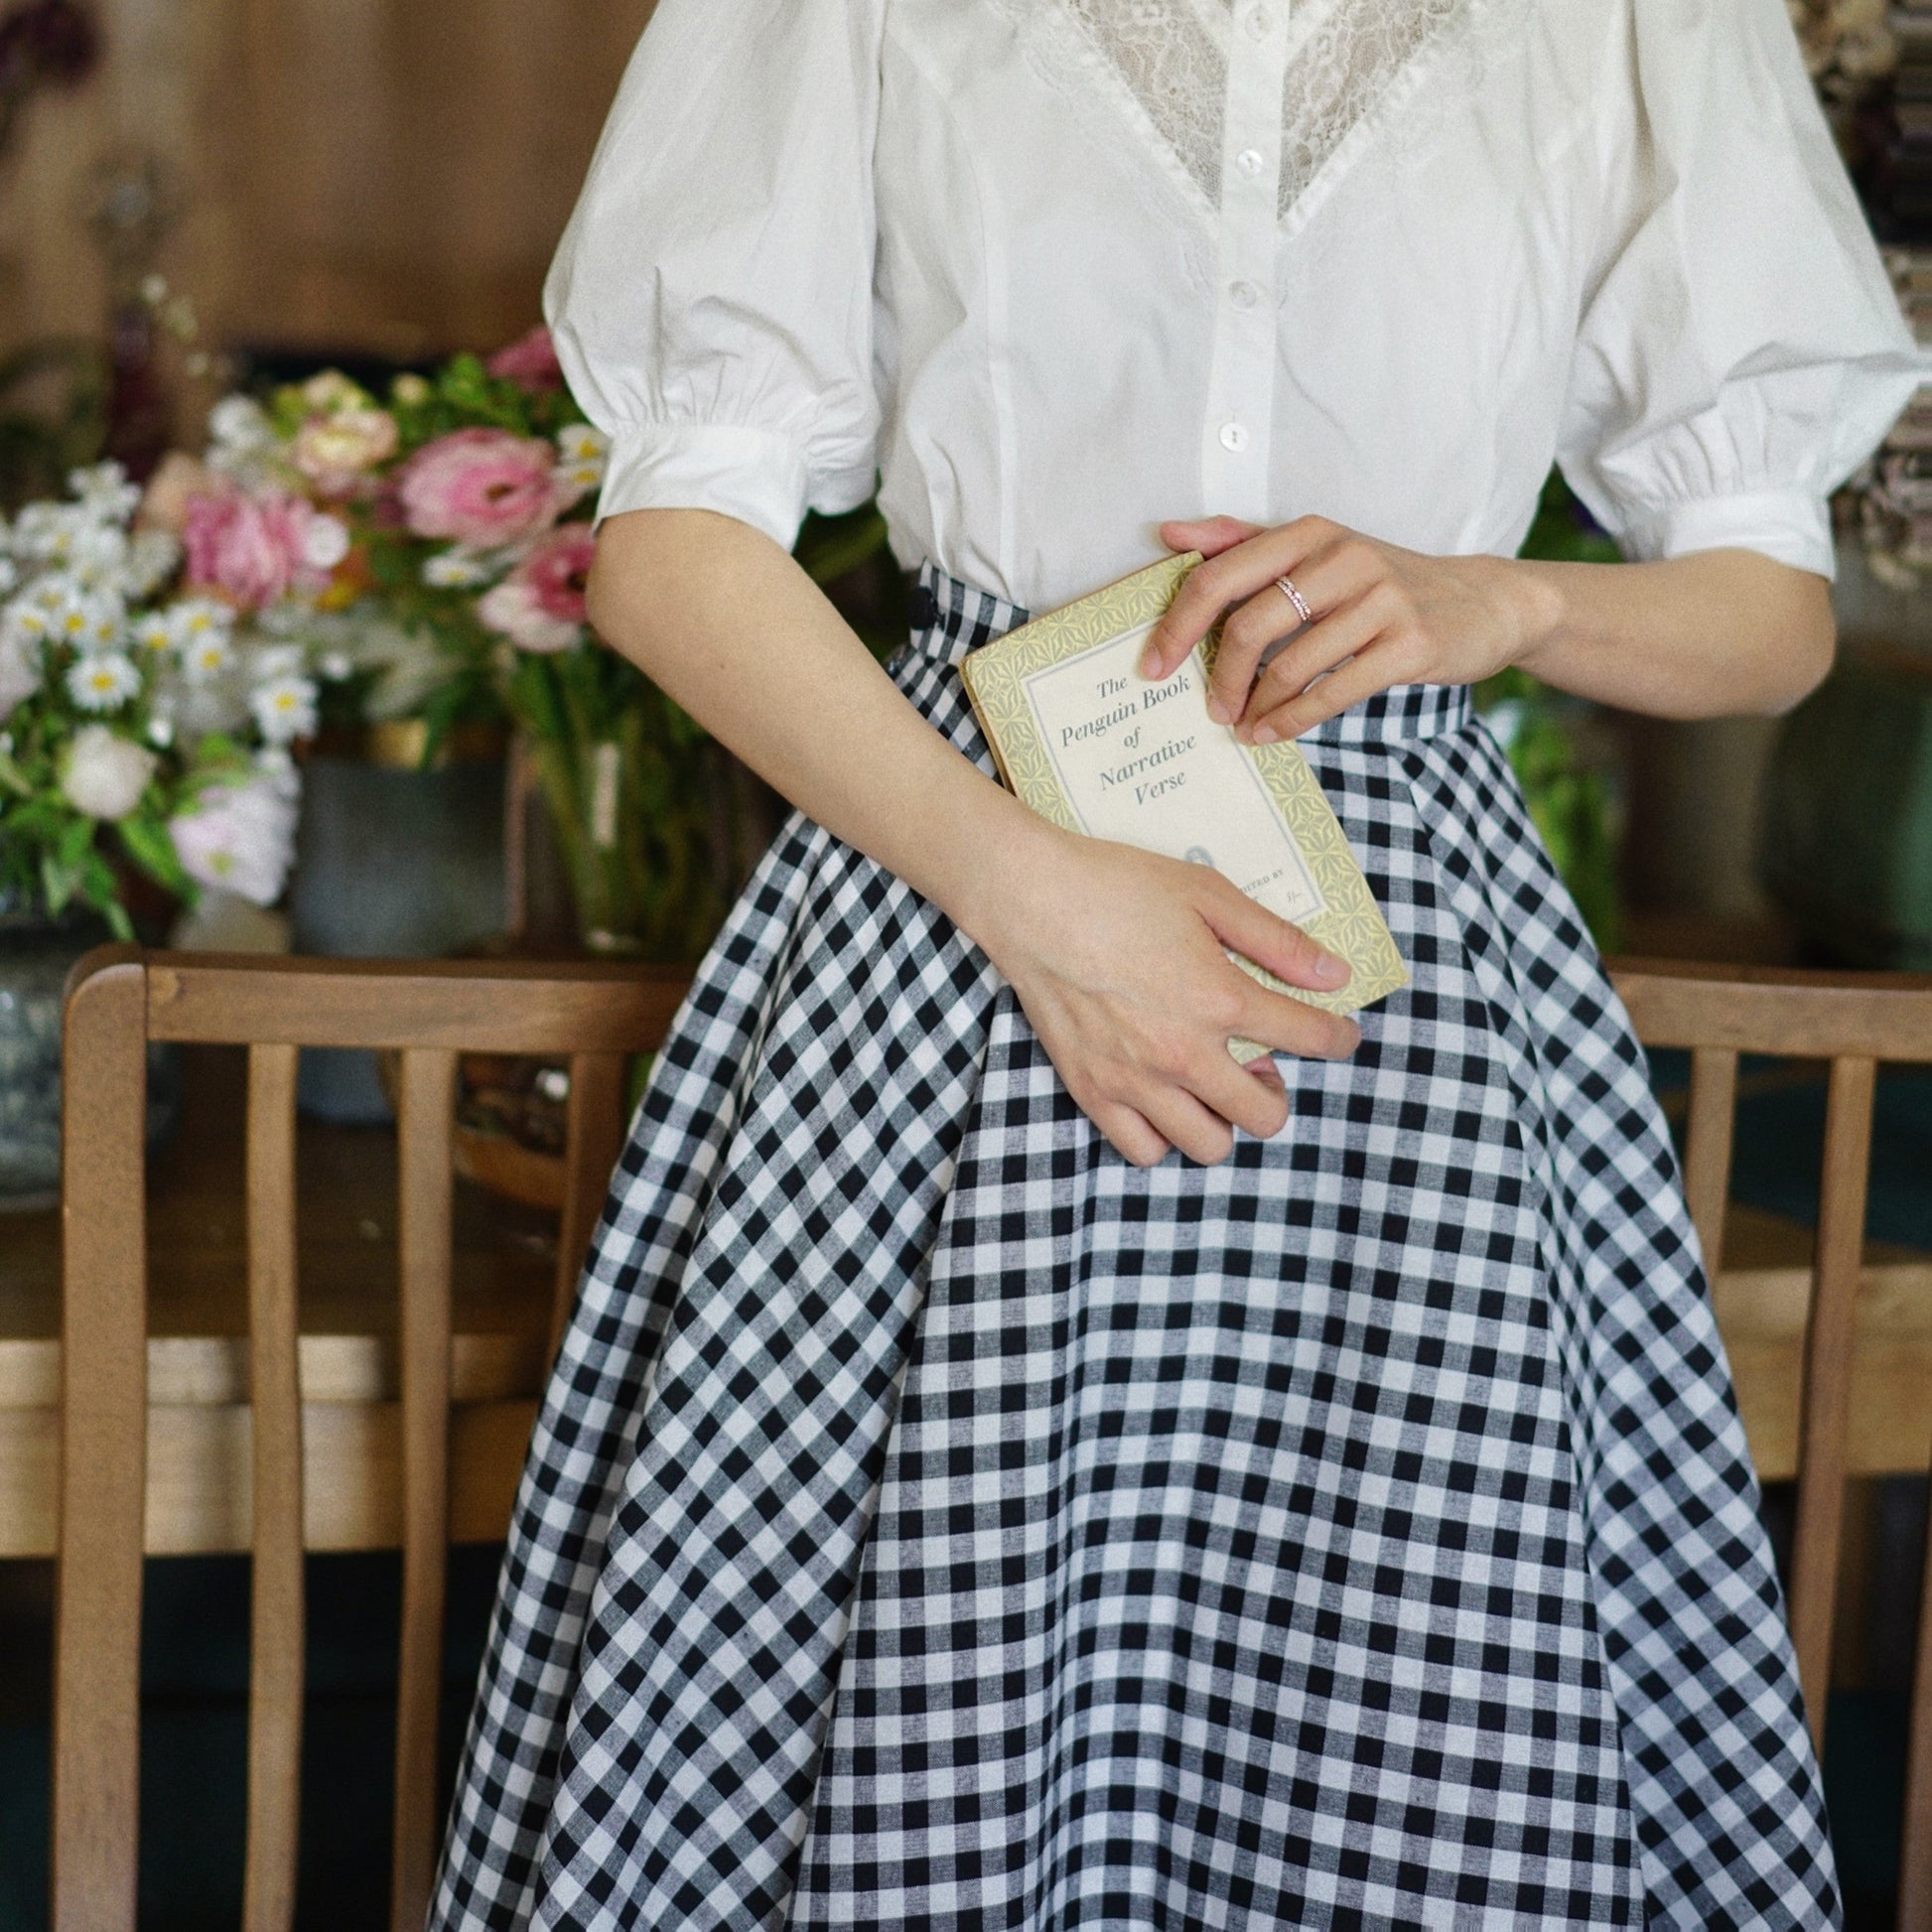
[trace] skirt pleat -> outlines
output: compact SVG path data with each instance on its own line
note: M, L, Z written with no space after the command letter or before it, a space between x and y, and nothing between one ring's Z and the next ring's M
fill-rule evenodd
M1290 1124L1214 1166L1126 1164L1073 1105L1004 978L935 906L799 813L781 830L707 957L653 1071L617 1173L530 1447L430 1922L435 1927L969 1928L1566 1925L1831 1926L1839 1912L1823 1804L1752 1469L1670 1144L1634 1037L1495 740L1459 690L1404 686L1303 739L1410 967L1411 986L1365 1013L1362 1047L1341 1064L1280 1056ZM930 723L991 771L956 660L1026 615L925 566L920 628L889 668Z

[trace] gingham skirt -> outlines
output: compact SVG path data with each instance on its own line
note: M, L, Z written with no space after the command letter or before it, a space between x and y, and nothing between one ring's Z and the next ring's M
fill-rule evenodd
M1839 1912L1822 1800L1753 1475L1674 1161L1635 1040L1495 742L1458 689L1404 687L1303 739L1410 966L1413 985L1365 1015L1361 1048L1342 1064L1276 1056L1292 1102L1288 1128L1214 1166L1126 1164L1073 1105L1003 977L936 907L801 814L783 827L703 964L648 1085L612 1188L523 1476L430 1924L438 1928L968 1928L1571 1925L1824 1926ZM991 770L955 662L1026 614L925 567L920 628L889 668L926 718Z

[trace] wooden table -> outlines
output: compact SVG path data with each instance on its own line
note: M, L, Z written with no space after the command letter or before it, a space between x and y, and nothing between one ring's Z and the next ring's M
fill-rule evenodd
M239 1051L187 1050L182 1126L153 1160L150 1195L151 1313L148 1543L154 1553L244 1550L250 1520L241 1174L242 1061ZM392 1545L399 1533L394 1131L302 1123L299 1136L299 1215L307 1536L313 1549ZM541 1381L555 1248L555 1218L459 1182L456 1191L452 1457L453 1530L459 1541L490 1541L502 1534ZM54 1552L59 1267L58 1215L0 1216L0 1557L45 1556ZM1809 1230L1766 1213L1732 1207L1717 1305L1759 1473L1774 1481L1795 1471L1800 1351L1808 1291ZM1932 1461L1932 1256L1872 1246L1860 1311L1850 1451L1851 1473L1923 1472Z

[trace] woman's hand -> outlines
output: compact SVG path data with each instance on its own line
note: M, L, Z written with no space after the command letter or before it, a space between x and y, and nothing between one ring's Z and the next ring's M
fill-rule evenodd
M1227 957L1230 948L1294 985L1326 992L1345 983L1348 967L1296 927L1256 903L1215 869L1066 832L1036 820L1039 834L1007 870L1005 887L974 934L1003 971L1074 1100L1127 1160L1152 1166L1173 1148L1205 1165L1229 1155L1235 1126L1264 1139L1281 1130L1289 1112L1280 1074L1266 1054L1243 1066L1227 1050L1236 1035L1306 1057L1341 1058L1361 1039L1356 1024L1264 987Z
M1354 1024L1261 987L1226 955L1230 947L1296 985L1329 991L1347 980L1341 961L1319 971L1320 949L1209 868L1068 833L1035 814L924 720L803 570L767 535L711 510L642 509L618 513L602 527L590 593L599 631L789 800L945 910L1002 967L1073 1096L1129 1161L1151 1165L1175 1146L1204 1163L1226 1157L1237 1125L1262 1136L1280 1130L1288 1113L1279 1073L1264 1055L1248 1071L1226 1050L1233 1035L1299 1054L1342 1057L1360 1038Z
M1309 516L1269 529L1227 517L1162 524L1161 538L1176 550L1199 549L1206 559L1187 578L1145 648L1142 673L1158 679L1174 669L1226 612L1210 689L1209 713L1247 742L1261 744L1294 737L1382 689L1405 683L1468 684L1529 657L1547 637L1559 617L1554 593L1508 559L1489 556L1431 556L1375 540L1319 516ZM1287 575L1314 615L1306 624L1277 581ZM1256 674L1265 650L1284 636L1292 639Z

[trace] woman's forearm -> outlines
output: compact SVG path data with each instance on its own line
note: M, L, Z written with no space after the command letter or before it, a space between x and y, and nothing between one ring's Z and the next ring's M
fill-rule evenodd
M733 518L705 510L653 509L619 513L601 527L590 587L590 611L599 632L790 802L897 875L979 937L982 911L998 898L1000 875L1052 830L951 746L925 722L798 564L767 537Z
M1360 1043L1355 1024L1259 984L1232 962L1237 952L1295 986L1331 992L1347 978L1345 965L1207 867L1058 830L1002 788L923 719L796 563L768 538L730 518L699 510L639 510L611 517L601 529L590 589L590 611L600 632L791 802L945 911L1006 976L1072 1097L1128 1160L1146 1166L1177 1147L1199 1161L1225 1159L1237 1125L1258 1136L1278 1132L1289 1113L1283 1083L1269 1055L1245 1069L1227 1049L1237 1035L1292 1053L1339 1058Z
M1530 644L1515 660L1540 679L1567 691L1631 711L1676 719L1788 710L1816 686L1831 666L1836 631L1826 579L1749 550L1723 547L1659 562L1595 564L1517 560L1505 564L1524 600Z

